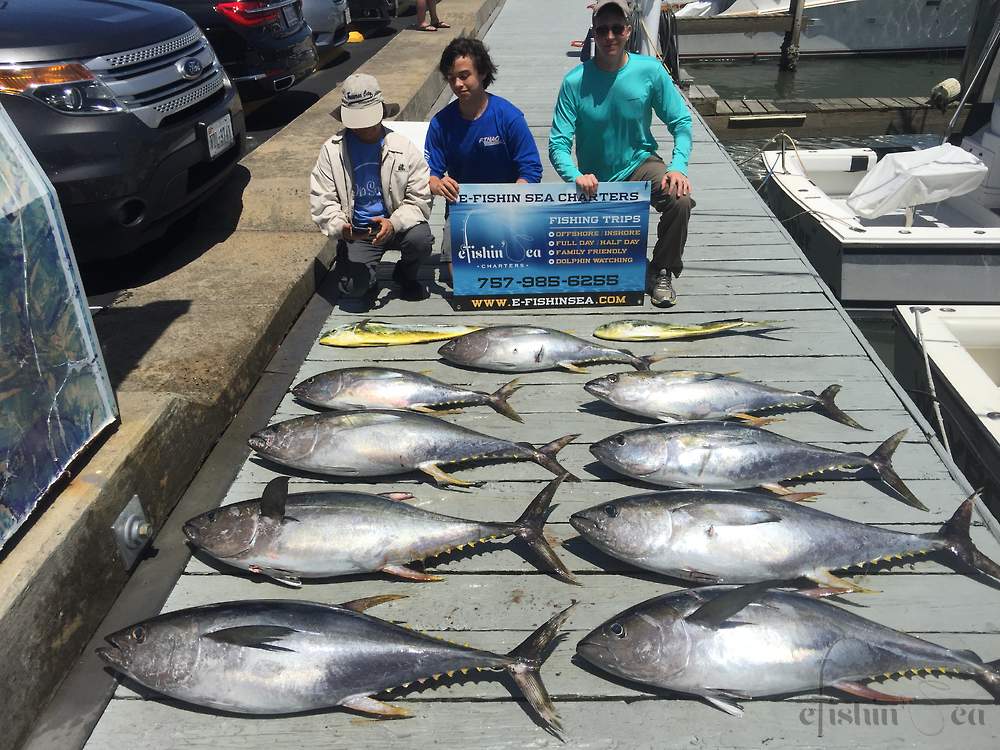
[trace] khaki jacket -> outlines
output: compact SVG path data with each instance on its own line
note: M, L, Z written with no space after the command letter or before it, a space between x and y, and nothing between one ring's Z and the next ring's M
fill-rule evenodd
M389 213L389 219L396 233L403 232L428 219L430 214L429 168L420 150L406 137L386 127L381 159L381 180L383 200ZM310 207L311 217L325 235L339 238L344 224L350 224L354 204L353 172L343 133L337 133L323 145L310 177Z

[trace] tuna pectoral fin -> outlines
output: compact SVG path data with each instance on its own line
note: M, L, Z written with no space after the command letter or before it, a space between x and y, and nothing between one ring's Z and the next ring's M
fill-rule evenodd
M506 655L515 661L507 669L524 696L534 710L546 729L557 736L563 730L554 706L540 677L540 669L550 651L550 647L558 635L559 628L568 616L576 602L554 616Z
M831 685L833 688L863 699L891 703L908 703L914 700L912 697L887 694L874 689L869 686L860 683L848 681L839 681Z
M535 451L531 460L556 475L562 477L571 482L580 482L581 480L567 470L555 459L555 455L567 445L577 438L580 434L572 434L561 437L546 444Z
M488 396L488 404L497 412L519 423L524 421L519 414L508 404L507 399L515 392L522 387L517 378L504 385L495 392Z
M701 517L717 526L745 526L769 523L776 523L782 521L781 517L772 512L760 509L751 508L735 503L718 502L701 508Z
M550 510L550 504L558 487L568 475L563 474L548 483L516 521L516 535L524 541L542 562L542 569L550 571L559 579L568 583L579 585L579 583L557 555L544 536L543 528Z
M771 424L786 421L782 418L778 417L757 417L749 414L734 412L730 416L734 417L746 424L753 427L762 427Z
M871 431L864 427L843 411L835 404L834 399L841 389L841 385L834 384L829 386L825 389L817 396L819 402L815 405L814 410L832 420L850 427L862 430Z
M713 706L723 711L732 716L740 718L743 716L743 707L735 701L735 696L719 691L709 691L699 694L701 697Z
M974 499L980 493L976 492L963 502L949 520L941 528L935 536L944 542L947 550L953 554L964 564L1000 581L1000 565L984 555L975 547L970 536L970 525Z
M278 644L288 637L298 631L284 626L256 625L254 626L240 626L221 629L203 634L202 637L221 643L239 647L278 652L291 652L295 650Z
M406 595L398 594L388 594L384 595L379 595L352 600L336 605L341 608L361 613L372 607L391 601L399 600L407 597Z
M688 615L685 619L688 623L698 624L707 628L716 629L729 618L736 614L764 594L773 585L770 581L746 585L723 593L713 598Z
M840 593L880 593L878 591L866 588L847 580L838 577L826 569L805 574L805 577L822 587L826 587L836 590Z
M424 573L410 569L404 565L386 565L381 570L385 573L409 580L425 582L439 581L443 580L443 577Z
M368 696L353 696L344 700L340 705L346 708L368 714L388 718L408 718L413 715L409 710L380 701Z
M669 355L665 353L662 354L648 355L636 357L636 361L632 363L637 371L648 371L651 369L651 365L662 360L666 359Z
M908 429L903 429L886 440L868 457L872 465L877 471L882 481L895 491L907 505L926 511L929 510L906 486L894 470L891 463L892 456L907 433Z
M565 361L557 362L557 366L571 372L581 374L587 374L589 371L571 362Z
M416 466L419 470L429 475L439 487L456 486L467 487L480 486L482 482L471 482L457 478L447 473L436 463L427 463Z
M799 502L808 500L814 497L820 496L824 493L818 492L796 492L777 483L770 483L759 485L763 488L777 495L790 502Z
M268 577L275 581L293 588L301 588L302 584L300 579L294 574L284 570L267 568L253 565L249 567L250 572Z
M391 492L376 493L381 497L398 502L402 502L416 499L414 495L408 492L396 491L389 491Z

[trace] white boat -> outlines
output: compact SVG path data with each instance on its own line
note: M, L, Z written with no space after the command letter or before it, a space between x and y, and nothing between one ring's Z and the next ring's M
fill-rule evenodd
M995 509L1000 501L1000 305L948 306L918 305L900 305L894 310L897 327L894 370L902 385L913 394L917 403L930 405L929 392L935 392L952 457L974 487L984 487L986 503ZM933 380L933 390L927 381L925 365L921 348L926 352ZM931 408L924 408L925 414L935 422Z
M800 36L800 53L806 55L847 55L896 54L940 50L957 51L965 48L977 5L976 0L806 0L803 15L808 20ZM762 31L742 33L680 34L679 47L681 59L705 59L779 55L784 33ZM677 18L719 18L766 17L789 13L789 0L694 0L670 3Z
M881 207L882 215L868 219L847 201L878 163L875 151L868 148L826 149L786 149L761 154L767 174L763 191L771 208L803 250L813 266L845 306L873 307L890 303L994 303L1000 296L1000 216L986 206L995 175L1000 178L1000 168L994 167L977 190L934 202L911 205L928 186L922 177L916 191L904 187L893 204ZM955 183L969 187L962 174L956 174ZM900 156L890 154L883 159L892 160Z

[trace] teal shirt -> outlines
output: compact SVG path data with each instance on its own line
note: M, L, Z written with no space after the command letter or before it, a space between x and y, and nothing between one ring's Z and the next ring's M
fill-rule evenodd
M683 98L662 64L652 57L628 53L628 60L622 68L613 73L604 72L591 60L572 69L563 80L555 107L549 139L549 159L564 181L571 182L582 174L595 174L600 181L624 180L651 155L657 154L658 145L651 132L652 111L666 124L674 140L673 154L667 169L686 174L691 147L691 117ZM572 147L575 135L578 166L573 162Z

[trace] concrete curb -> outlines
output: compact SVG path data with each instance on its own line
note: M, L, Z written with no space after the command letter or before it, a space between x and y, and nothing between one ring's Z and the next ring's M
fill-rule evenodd
M0 684L7 685L6 730L0 737L0 748L16 748L128 579L109 530L120 510L136 493L158 529L235 413L334 260L335 246L314 227L308 213L308 175L322 144L338 125L328 114L340 100L339 86L242 161L225 187L197 214L198 228L174 252L185 264L169 275L133 291L130 297L97 317L95 323L122 412L122 424L0 564L0 631L6 635L0 656ZM422 119L444 87L436 68L442 48L457 34L475 35L503 0L449 0L441 7L453 29L433 34L402 32L359 70L378 76L388 99L401 104L401 119Z

